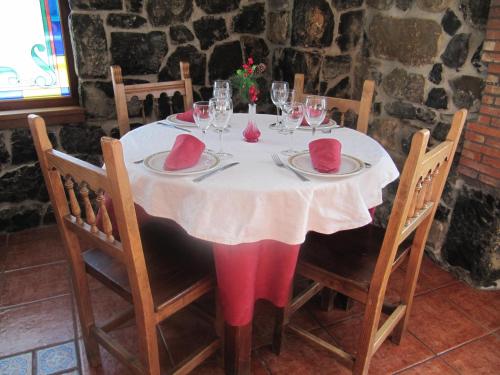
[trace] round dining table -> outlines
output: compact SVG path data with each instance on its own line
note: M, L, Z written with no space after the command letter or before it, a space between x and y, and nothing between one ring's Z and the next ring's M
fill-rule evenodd
M213 243L214 255L220 301L226 325L225 364L227 373L245 373L249 371L251 343L251 325L255 300L262 298L269 300L279 309L287 305L300 246L309 230L327 234L363 226L371 222L370 209L382 203L382 189L400 175L390 156L377 141L364 134L349 128L318 129L315 134L307 127L298 128L293 135L294 149L307 151L310 140L322 138L334 138L341 142L342 153L360 161L362 167L356 173L344 176L307 174L308 181L302 181L290 168L277 166L271 155L276 154L284 164L288 166L289 158L280 152L288 148L290 135L282 134L269 126L276 121L276 116L259 114L255 118L262 135L256 143L246 142L242 134L248 119L247 114L233 114L228 132L223 134L223 147L225 152L232 154L231 158L218 161L220 166L235 162L239 164L213 174L199 182L193 181L198 175L180 175L152 171L139 161L153 154L171 149L178 135L188 133L181 129L157 122L140 127L127 133L121 140L135 203L143 208L148 215L173 220L192 236ZM210 129L204 138L194 124L183 128L204 141L207 149L219 150L219 135Z

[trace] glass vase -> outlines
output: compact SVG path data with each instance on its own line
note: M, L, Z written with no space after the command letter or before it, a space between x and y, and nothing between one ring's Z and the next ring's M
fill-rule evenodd
M243 135L246 142L252 142L250 143L258 142L261 133L257 126L256 121L256 103L248 103L248 120L247 125L243 132Z

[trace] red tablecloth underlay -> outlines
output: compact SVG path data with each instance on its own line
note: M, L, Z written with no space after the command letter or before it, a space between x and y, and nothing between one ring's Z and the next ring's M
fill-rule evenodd
M234 245L214 244L213 246L218 285L225 322L233 326L242 326L247 324L252 320L255 301L259 299L266 299L278 307L284 307L287 303L297 261L300 245L291 245L273 240L264 240L256 242ZM106 199L106 205L110 219L113 224L113 235L119 239L113 208L110 199ZM135 204L138 223L143 223L154 218L146 213L143 208ZM101 215L99 211L97 219L98 228L101 228ZM370 211L373 217L374 207Z

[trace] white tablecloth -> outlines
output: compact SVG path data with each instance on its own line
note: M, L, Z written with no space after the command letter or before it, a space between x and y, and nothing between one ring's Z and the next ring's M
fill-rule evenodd
M131 163L153 153L170 149L177 135L186 133L157 124L145 125L128 133L121 139L135 202L144 208L149 215L173 219L192 236L209 241L230 245L273 239L289 244L298 244L303 242L308 231L332 233L365 225L372 221L368 209L382 203L382 188L399 176L398 170L388 154L378 142L363 134L347 128L335 129L329 134L316 132L316 138L334 137L342 143L342 152L372 164L372 168L365 168L362 173L350 177L330 179L310 177L311 182L302 182L289 170L276 167L271 158L271 154L288 148L288 137L268 128L276 118L270 115L257 115L257 122L262 133L258 143L246 143L241 136L248 117L244 114L233 114L230 131L224 134L224 150L233 154L233 158L223 162L240 161L239 165L218 173L199 183L191 182L195 176L185 177L164 176L148 171L143 165ZM312 132L299 130L294 135L296 149L306 149ZM207 147L217 150L219 146L217 134L209 130L206 140ZM194 127L192 134L201 137L201 132Z

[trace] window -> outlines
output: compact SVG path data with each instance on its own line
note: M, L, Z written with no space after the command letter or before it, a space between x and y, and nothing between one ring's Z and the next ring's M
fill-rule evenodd
M67 18L68 14L67 1L49 0L22 0L10 1L2 0L0 4L0 45L2 49L0 56L0 110L71 105L77 104L76 96L75 79L71 46L68 39Z

